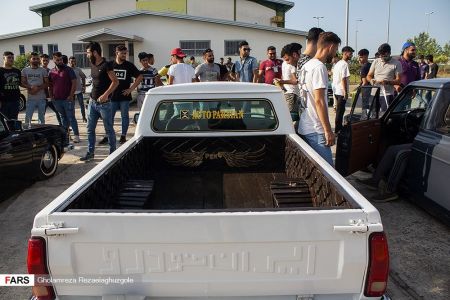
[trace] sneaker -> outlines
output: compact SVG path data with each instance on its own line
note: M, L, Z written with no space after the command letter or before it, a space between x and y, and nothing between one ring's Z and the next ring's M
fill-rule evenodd
M79 143L80 141L80 140L79 136L75 135L72 139L73 142L75 143Z
M108 144L109 140L108 142L108 137L104 136L106 137L102 137L104 138L97 143L100 145L104 145Z
M374 191L378 190L378 183L375 181L371 177L366 179L361 179L357 178L356 181L364 185L371 190L375 190Z
M85 156L80 158L80 161L83 161L88 162L94 159L94 153L91 153L87 152Z
M393 201L399 198L399 196L394 192L390 192L386 193L380 193L373 197L371 198L372 202L381 203Z
M120 144L124 144L126 141L126 136L122 135L120 138L119 142Z

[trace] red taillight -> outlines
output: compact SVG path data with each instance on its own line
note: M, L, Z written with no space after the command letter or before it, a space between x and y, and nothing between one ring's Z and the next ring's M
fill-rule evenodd
M369 263L368 272L364 295L368 297L378 297L383 296L386 290L389 270L389 257L387 241L384 232L377 232L371 234L369 238Z
M28 242L28 250L27 263L28 273L31 274L44 276L49 274L46 263L46 253L45 240L40 237L31 237ZM52 286L38 286L36 282L35 285L32 289L33 296L35 296L37 300L51 300L55 299L54 291Z

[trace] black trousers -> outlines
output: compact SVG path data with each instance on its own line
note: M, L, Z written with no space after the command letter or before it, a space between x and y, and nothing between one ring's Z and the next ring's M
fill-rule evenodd
M336 109L335 128L335 133L337 133L342 129L343 125L343 117L345 112L346 100L342 95L335 95L336 99Z

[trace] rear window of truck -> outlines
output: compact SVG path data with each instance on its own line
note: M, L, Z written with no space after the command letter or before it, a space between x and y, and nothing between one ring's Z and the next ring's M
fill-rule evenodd
M274 131L278 126L278 120L273 107L270 101L266 99L247 99L243 100L237 99L190 100L166 100L159 103L153 117L152 124L153 130L157 132L178 132L201 131Z

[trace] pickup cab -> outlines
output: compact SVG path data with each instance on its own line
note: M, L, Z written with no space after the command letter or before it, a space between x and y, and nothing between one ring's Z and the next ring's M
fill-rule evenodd
M389 254L379 212L331 166L327 163L295 133L290 115L282 93L278 88L263 84L231 83L194 83L155 88L148 92L138 120L135 136L85 175L36 215L29 240L28 271L38 277L33 292L35 299L281 299L384 299L388 276Z

